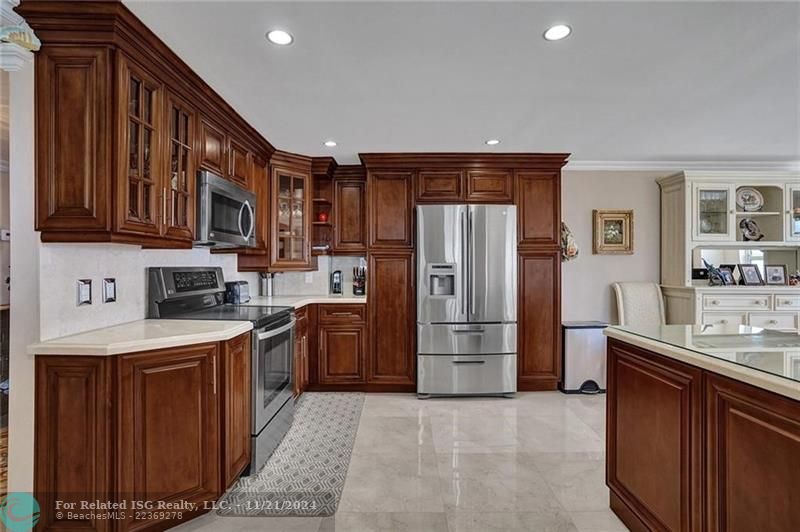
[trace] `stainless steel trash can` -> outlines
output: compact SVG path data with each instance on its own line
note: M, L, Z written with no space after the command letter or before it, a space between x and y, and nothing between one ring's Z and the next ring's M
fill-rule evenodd
M606 386L606 338L603 334L603 329L609 325L598 321L572 322L562 322L562 359L563 377L559 387L563 393L577 393L592 394L605 392Z

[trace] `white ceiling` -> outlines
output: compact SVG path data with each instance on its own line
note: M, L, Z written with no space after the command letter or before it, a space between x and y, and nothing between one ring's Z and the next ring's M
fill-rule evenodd
M575 161L787 161L800 159L800 3L609 2L513 3L310 2L126 1L128 6L277 148L312 155L333 155L342 164L357 162L357 152L438 151L571 152ZM553 22L566 22L574 28L572 37L552 44L541 39L543 31ZM288 29L296 39L290 47L277 47L264 40L265 31L277 27ZM497 137L503 143L493 148L484 145L484 139ZM321 143L334 138L340 145L330 150Z

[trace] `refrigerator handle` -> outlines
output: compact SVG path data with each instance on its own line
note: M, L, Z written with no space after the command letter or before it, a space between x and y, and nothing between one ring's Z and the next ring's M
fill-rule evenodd
M475 281L474 277L475 267L475 249L473 238L473 227L472 214L470 211L468 218L468 234L469 256L470 292L469 314L471 315L475 313Z
M469 276L467 269L467 238L466 211L461 211L461 256L462 262L461 283L462 287L461 294L461 314L466 314L467 310L466 308L467 292L467 280Z

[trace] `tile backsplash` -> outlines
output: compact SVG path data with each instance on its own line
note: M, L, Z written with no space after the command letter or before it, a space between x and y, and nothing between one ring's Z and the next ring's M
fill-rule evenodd
M276 296L295 295L320 295L329 293L330 273L341 269L343 276L343 296L352 296L353 268L360 266L366 266L366 261L364 257L320 256L318 260L318 270L311 272L294 272L276 273L274 280L274 292Z
M144 250L134 246L106 244L42 244L40 251L40 335L43 340L146 318L146 293L147 289L146 268L152 266L221 266L226 281L235 280L245 280L249 282L253 290L257 291L258 274L237 272L237 257L232 254L212 254L206 249L170 250ZM77 306L77 279L92 279L92 305ZM107 277L116 278L117 300L112 303L102 303L102 280Z

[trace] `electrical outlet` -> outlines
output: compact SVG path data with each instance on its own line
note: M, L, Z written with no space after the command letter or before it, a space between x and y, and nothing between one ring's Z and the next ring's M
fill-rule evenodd
M313 272L306 272L304 278L304 282L307 284L312 284L313 282Z
M117 298L116 289L116 282L114 278L104 278L103 283L103 303L115 302Z
M77 306L90 305L92 304L92 279L79 279L77 282Z

